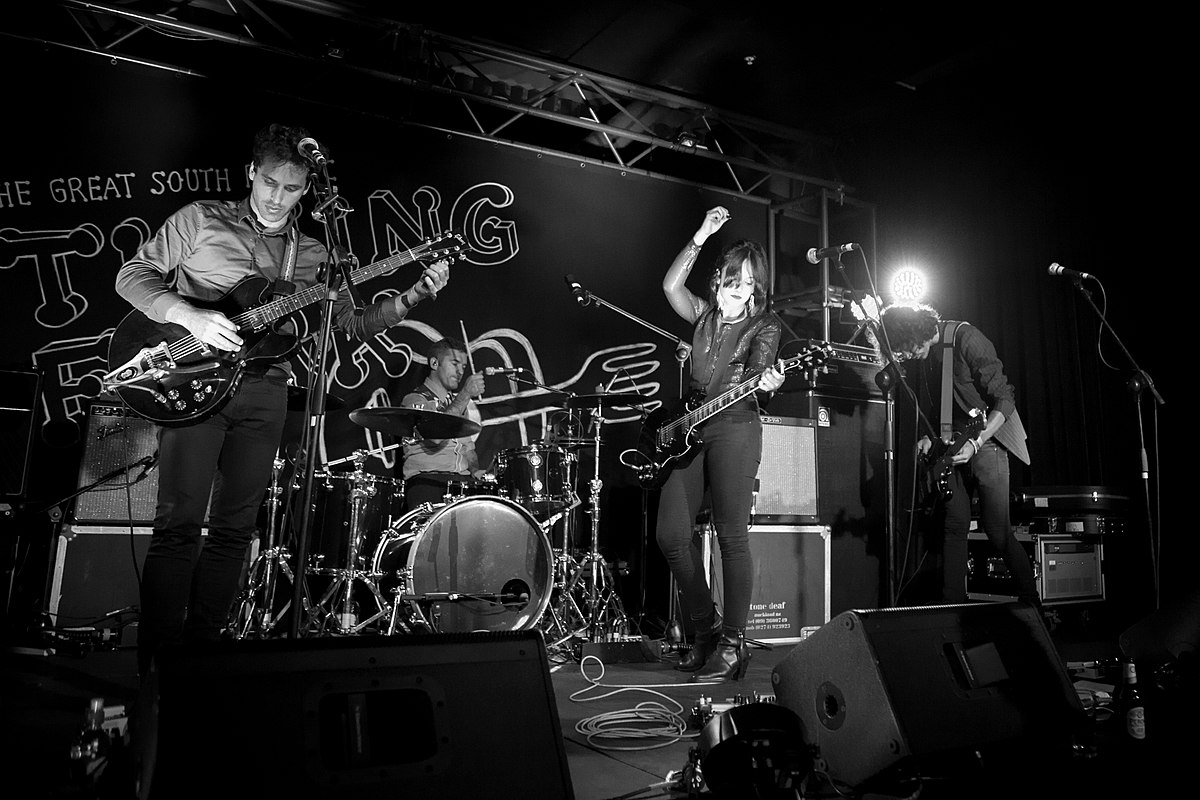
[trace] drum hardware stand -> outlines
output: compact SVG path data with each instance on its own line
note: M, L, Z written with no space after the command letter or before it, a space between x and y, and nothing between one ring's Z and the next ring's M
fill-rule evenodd
M350 531L346 567L323 570L335 578L312 610L318 617L314 622L318 630L324 630L324 622L333 621L335 633L344 634L355 634L389 613L390 606L379 591L377 584L377 575L358 569L363 535L362 525L363 508L367 499L375 495L375 486L366 480L364 466L367 456L366 451L358 450L353 457L356 467L352 478ZM354 587L359 582L365 584L376 600L378 612L359 622L354 600ZM335 596L340 594L340 599L335 600ZM329 611L324 609L329 604Z
M261 551L251 568L244 591L239 599L231 627L235 638L241 639L253 636L268 637L292 606L292 599L288 600L277 613L273 613L279 574L283 575L292 586L295 582L295 575L289 563L292 555L277 537L279 530L278 514L283 490L280 479L285 460L277 456L273 463L272 480L269 491L266 547ZM305 586L303 608L308 611L311 603Z
M577 589L581 592L584 611L580 616L584 626L570 635L574 636L586 632L587 639L592 643L604 641L611 635L627 633L628 621L621 602L615 591L612 575L599 550L600 495L603 482L600 478L600 454L603 407L596 409L594 421L594 474L589 484L590 494L591 548L577 565L574 573L563 588L562 599L574 605L574 594Z
M571 274L563 277L579 305L586 307L593 304L611 310L675 343L674 357L678 364L678 393L681 398L684 394L687 383L687 374L686 365L691 356L692 350L691 344L663 329L609 302L586 289L579 284ZM670 612L672 616L667 625L669 631L676 632L681 630L678 621L674 616L673 606ZM644 559L641 571L642 590L640 596L645 597L645 563ZM646 539L650 535L644 526L643 534ZM645 507L645 492L643 491L643 507ZM593 530L593 550L595 541L595 534ZM597 434L597 452L599 447Z

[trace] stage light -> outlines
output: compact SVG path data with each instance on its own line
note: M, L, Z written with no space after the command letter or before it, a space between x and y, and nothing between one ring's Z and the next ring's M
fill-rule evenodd
M917 268L903 267L894 274L891 281L891 292L895 303L912 303L920 301L924 297L926 290L926 281L924 275Z

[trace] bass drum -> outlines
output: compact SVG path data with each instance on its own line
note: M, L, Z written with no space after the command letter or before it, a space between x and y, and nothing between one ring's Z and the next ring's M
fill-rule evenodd
M461 499L432 509L418 509L403 517L397 525L385 532L373 555L372 568L383 596L395 604L396 621L427 632L463 632L524 630L536 627L548 605L552 590L553 555L547 536L527 510L505 498L480 496Z

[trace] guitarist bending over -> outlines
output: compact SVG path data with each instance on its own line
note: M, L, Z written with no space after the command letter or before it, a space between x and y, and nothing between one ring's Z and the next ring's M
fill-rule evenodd
M690 616L696 633L694 646L677 667L699 681L739 680L750 661L744 637L749 611L753 576L748 533L753 491L761 454L762 431L756 394L752 394L699 425L699 442L694 450L675 464L662 487L657 515L656 540L681 591L683 607ZM772 393L782 385L785 375L774 366L782 325L771 311L767 257L760 243L739 239L721 252L714 269L706 278L707 298L694 295L685 285L705 241L729 220L729 212L721 206L708 210L700 227L676 257L663 280L663 290L673 310L693 327L690 388L712 398L759 373L758 392ZM694 526L707 487L711 496L712 514L721 554L724 593L723 620L715 608Z
M950 446L945 502L939 502L934 519L941 519L943 538L943 602L962 603L967 600L968 537L970 525L970 491L978 493L982 527L1014 579L1018 597L1037 606L1040 602L1030 559L1012 533L1010 517L1010 452L1026 464L1030 462L1025 432L1014 403L1014 392L992 342L972 324L941 320L937 311L928 305L897 305L883 309L881 319L888 341L899 360L914 362L905 369L922 412ZM971 415L975 409L986 409L986 420L977 434L957 442L953 432L979 429ZM934 445L928 434L918 441L918 453L928 455ZM943 376L949 374L949 385L944 385Z
M187 426L159 428L159 482L155 523L144 565L141 590L138 665L143 679L160 647L176 642L217 640L226 624L281 438L286 415L289 363L271 361L246 367L235 390L215 412ZM297 146L309 133L302 128L271 124L256 134L248 176L251 182L250 195L242 200L208 200L193 202L175 212L152 237L117 273L116 291L150 321L190 335L211 351L238 351L245 342L237 324L212 306L246 278L276 279L290 274L297 291L316 285L318 267L328 256L322 243L298 231L299 202L309 185L310 168ZM414 304L444 288L450 275L447 262L427 266L417 283L402 294L372 302L358 316L346 291L335 304L337 325L347 334L363 339L402 321ZM209 512L208 535L201 550L201 533L207 508Z

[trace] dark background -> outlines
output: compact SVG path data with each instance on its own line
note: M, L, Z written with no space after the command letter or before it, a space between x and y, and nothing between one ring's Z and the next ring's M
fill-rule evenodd
M1128 387L1136 363L1172 408L1179 408L1188 342L1178 321L1188 297L1176 232L1188 230L1183 197L1191 173L1183 130L1177 20L1147 18L1050 22L1018 11L975 20L817 12L786 20L763 4L598 3L576 11L539 3L496 12L424 10L406 25L496 42L800 130L820 139L820 160L792 152L798 171L845 183L875 210L875 235L831 240L863 240L880 283L902 262L917 262L930 274L930 301L947 317L971 320L993 339L1007 365L1031 439L1032 467L1014 469L1014 486L1104 486L1129 498L1127 535L1107 543L1110 602L1131 620L1191 588L1196 545L1182 517L1183 477L1159 459L1159 440L1190 442L1186 429ZM254 129L281 115L304 120L334 151L341 191L360 209L351 222L356 253L367 262L384 240L382 212L367 223L370 193L388 189L404 204L419 186L437 186L445 203L481 181L510 184L516 199L498 215L516 221L521 250L497 263L460 265L447 296L413 316L445 336L516 328L532 342L551 384L575 380L583 392L612 373L580 367L598 350L638 342L656 347L656 394L668 398L677 386L669 344L606 310L574 305L560 281L571 272L601 297L682 336L657 287L663 270L708 206L730 204L736 221L718 237L768 236L771 200L713 189L707 171L692 184L653 179L668 156L652 156L644 174L602 174L564 158L409 127L425 95L403 101L344 77L317 85L268 52L233 61L219 48L160 37L156 59L176 58L191 74L119 63L45 44L71 30L72 21L60 15L6 22L5 74L29 76L7 88L6 159L0 187L27 180L38 196L33 206L0 205L0 262L10 297L2 326L11 370L48 365L26 496L19 505L23 582L39 584L38 545L50 538L43 511L75 488L82 446L79 424L103 362L103 335L126 311L110 289L124 241L112 231L135 217L151 228L189 196L139 194L95 205L48 202L44 189L54 177L224 166L239 177ZM605 547L635 563L648 549L639 493L615 465L606 464ZM802 263L805 249L821 244L817 227L801 224L776 228L777 290L815 286L821 277ZM394 400L415 377L406 367L432 332L407 326L382 358L373 347L374 381ZM32 316L41 291L34 272L61 287L65 275L88 306L67 324ZM30 262L15 245L29 231L75 232L81 256ZM515 423L489 426L480 445L493 451L540 438L540 417L523 429ZM371 440L335 413L326 432L327 458L338 458ZM1051 261L1099 277L1085 283L1105 322L1067 279L1047 276ZM846 258L845 282L866 289L858 253ZM91 241L85 222L105 233L105 250L84 255ZM268 41L272 30L238 4L250 29ZM393 14L388 5L338 4L365 14ZM373 398L364 385L346 394L351 409ZM802 336L813 333L814 320L790 320ZM616 442L632 438L635 424L617 425ZM329 38L305 30L300 44L328 43ZM625 600L639 606L634 573ZM303 3L270 3L282 15ZM651 579L649 594L664 597L667 590ZM338 345L346 364L357 364L350 349ZM246 191L235 178L230 197Z

